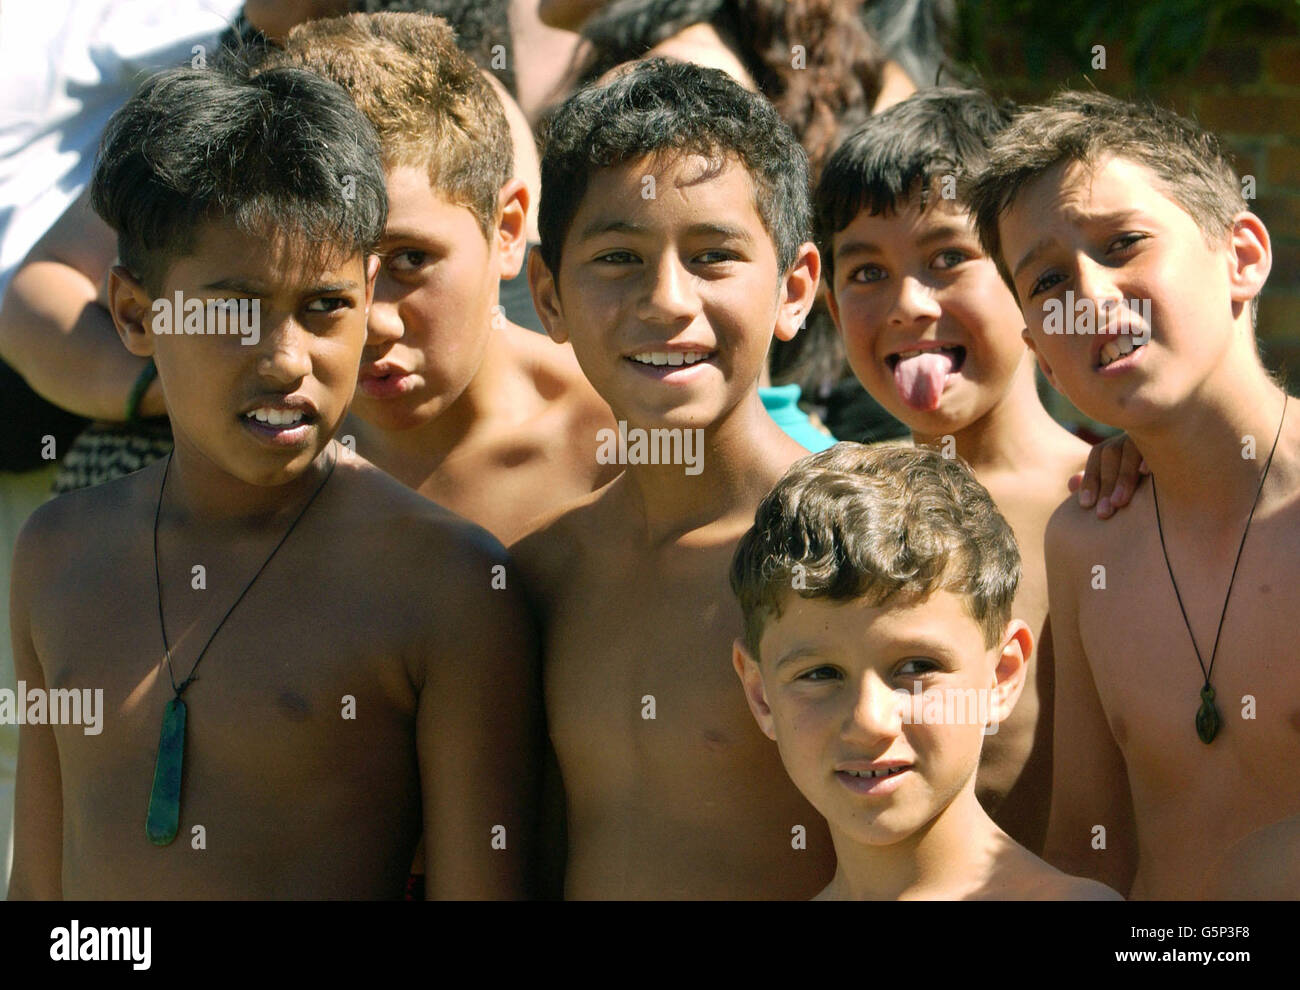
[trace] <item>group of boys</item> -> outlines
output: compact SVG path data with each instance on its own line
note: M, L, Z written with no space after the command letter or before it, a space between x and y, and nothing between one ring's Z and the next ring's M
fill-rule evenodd
M12 624L18 675L30 689L103 688L107 715L98 737L68 725L22 726L12 897L388 897L402 893L414 848L429 897L1114 899L1297 894L1295 816L1300 810L1300 674L1290 657L1285 600L1300 559L1300 426L1255 353L1252 305L1269 271L1269 240L1213 140L1171 112L1073 92L1015 116L977 91L929 90L875 117L843 141L810 197L806 157L771 105L717 71L656 58L575 93L547 124L535 251L526 274L552 344L501 320L497 285L522 265L527 189L512 176L509 131L493 91L434 18L382 13L309 23L246 72L182 68L150 79L109 125L94 178L94 206L119 235L109 305L126 348L155 361L176 441L173 456L125 478L56 499L31 518L15 552ZM830 308L861 383L913 431L915 446L839 445L810 457L764 413L756 385L772 339L796 335L825 271ZM1087 415L1125 430L1152 472L1113 520L1061 501L1089 448L1051 420L1036 393L1034 362ZM150 300L182 296L260 300L259 342L153 333ZM676 456L597 458L600 437L637 435L697 442L695 471ZM1089 326L1052 320L1079 299L1095 309Z

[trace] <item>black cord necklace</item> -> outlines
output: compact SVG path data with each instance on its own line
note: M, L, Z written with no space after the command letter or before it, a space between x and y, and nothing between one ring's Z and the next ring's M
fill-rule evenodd
M1195 718L1196 731L1202 742L1208 745L1213 741L1221 725L1221 718L1214 703L1215 693L1210 681L1221 633L1233 585L1251 523L1266 481L1282 430L1289 396L1284 395L1284 404L1276 436L1268 457L1241 539L1220 618L1208 669L1203 661L1188 619L1168 557L1160 517L1155 476L1152 477L1152 493L1161 548L1177 600L1205 681L1200 691L1201 703Z
M153 553L160 626L165 653L165 660L174 695L165 708L146 823L146 833L149 841L157 845L168 845L174 840L179 830L181 785L187 710L181 695L196 678L196 671L208 648L225 622L269 564L325 486L332 474L338 459L336 452L323 479L307 500L283 535L224 615L204 645L189 674L180 685L176 685L164 620L157 548L157 534L163 494L172 456L168 454L159 491L153 529Z

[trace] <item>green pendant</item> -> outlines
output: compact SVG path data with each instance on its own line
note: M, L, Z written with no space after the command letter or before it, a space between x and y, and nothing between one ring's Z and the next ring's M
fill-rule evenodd
M153 784L146 823L146 831L149 841L156 845L169 845L175 838L179 829L181 787L187 710L185 703L177 696L167 703L162 723Z
M1201 689L1202 703L1197 713L1195 721L1197 733L1203 743L1210 744L1216 735L1221 723L1220 717L1214 704L1215 692L1208 684Z

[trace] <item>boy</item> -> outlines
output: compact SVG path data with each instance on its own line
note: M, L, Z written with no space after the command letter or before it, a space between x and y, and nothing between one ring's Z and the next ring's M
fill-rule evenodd
M518 535L536 517L587 494L616 476L622 468L596 460L594 439L601 429L615 427L608 409L584 378L570 350L505 320L498 304L500 279L517 275L524 255L528 192L512 174L512 138L501 104L487 79L457 46L446 22L423 15L387 13L313 21L293 29L283 54L271 56L270 65L291 64L311 69L345 86L379 135L387 179L390 214L378 251L383 259L368 320L370 338L362 362L353 419L344 430L354 435L358 452L411 488L504 538Z
M760 504L753 526L740 541L731 568L731 585L744 613L745 635L734 644L733 661L755 719L777 746L791 779L828 822L838 861L835 877L816 899L1119 899L1113 890L1090 881L1064 875L1018 844L993 822L976 797L975 779L986 722L1006 720L1021 693L1034 637L1026 623L1011 616L1021 562L1012 533L985 490L963 464L926 447L868 447L846 443L798 462Z
M999 136L969 198L982 242L1021 304L1029 340L1048 379L1087 415L1127 431L1151 469L1151 482L1137 491L1127 512L1106 524L1066 506L1053 514L1045 542L1057 671L1053 801L1046 856L1060 868L1097 877L1135 898L1203 897L1207 872L1231 844L1251 831L1300 810L1299 672L1290 590L1300 579L1300 416L1286 416L1287 397L1262 367L1255 346L1252 309L1272 264L1267 230L1246 207L1239 182L1213 137L1172 112L1091 93L1067 92L1026 113Z
M1047 590L1042 548L1046 522L1065 494L1067 479L1083 468L1089 447L1053 421L1038 399L1033 359L1020 336L1024 324L1014 299L981 249L958 191L960 179L983 163L989 143L1011 116L983 92L941 88L915 95L866 122L847 138L830 160L815 193L816 226L829 286L828 307L844 339L849 364L870 395L911 429L916 442L965 459L1012 526L1025 564L1013 612L1030 624L1037 650L1027 657L1024 695L1007 721L986 739L975 792L998 825L1033 852L1041 851L1046 831L1051 780L1052 642L1047 626Z
M615 482L541 524L515 550L543 621L549 726L567 797L568 857L564 892L572 898L807 898L829 880L833 859L823 824L786 777L728 680L727 657L740 617L724 586L727 560L763 494L804 451L764 413L756 384L772 336L792 338L813 301L820 267L815 247L808 241L806 156L770 105L716 70L658 59L633 65L606 84L573 95L553 117L543 147L540 257L530 258L529 277L539 313L555 340L571 340L583 371L620 420L618 454L629 466Z
M401 896L420 826L430 838L426 859L431 894L454 897L519 896L531 829L534 642L515 582L493 587L508 558L489 535L429 503L330 441L354 392L377 261L367 255L383 229L386 206L377 142L346 93L312 73L282 68L248 80L188 68L156 75L113 117L92 182L95 208L118 234L122 265L112 271L109 305L125 346L155 360L177 441L173 456L140 472L48 502L26 524L16 552L11 618L18 676L30 697L51 688L103 691L99 734L30 718L21 728L13 898L377 898ZM252 314L236 339L217 314ZM161 325L173 300L185 314L185 328Z

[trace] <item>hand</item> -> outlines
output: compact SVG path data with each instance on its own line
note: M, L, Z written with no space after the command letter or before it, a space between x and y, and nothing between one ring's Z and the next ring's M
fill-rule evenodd
M1090 452L1084 472L1073 476L1068 483L1070 492L1077 491L1081 508L1091 508L1095 503L1097 518L1108 519L1117 510L1127 505L1143 477L1151 473L1139 450L1125 432L1094 445Z

